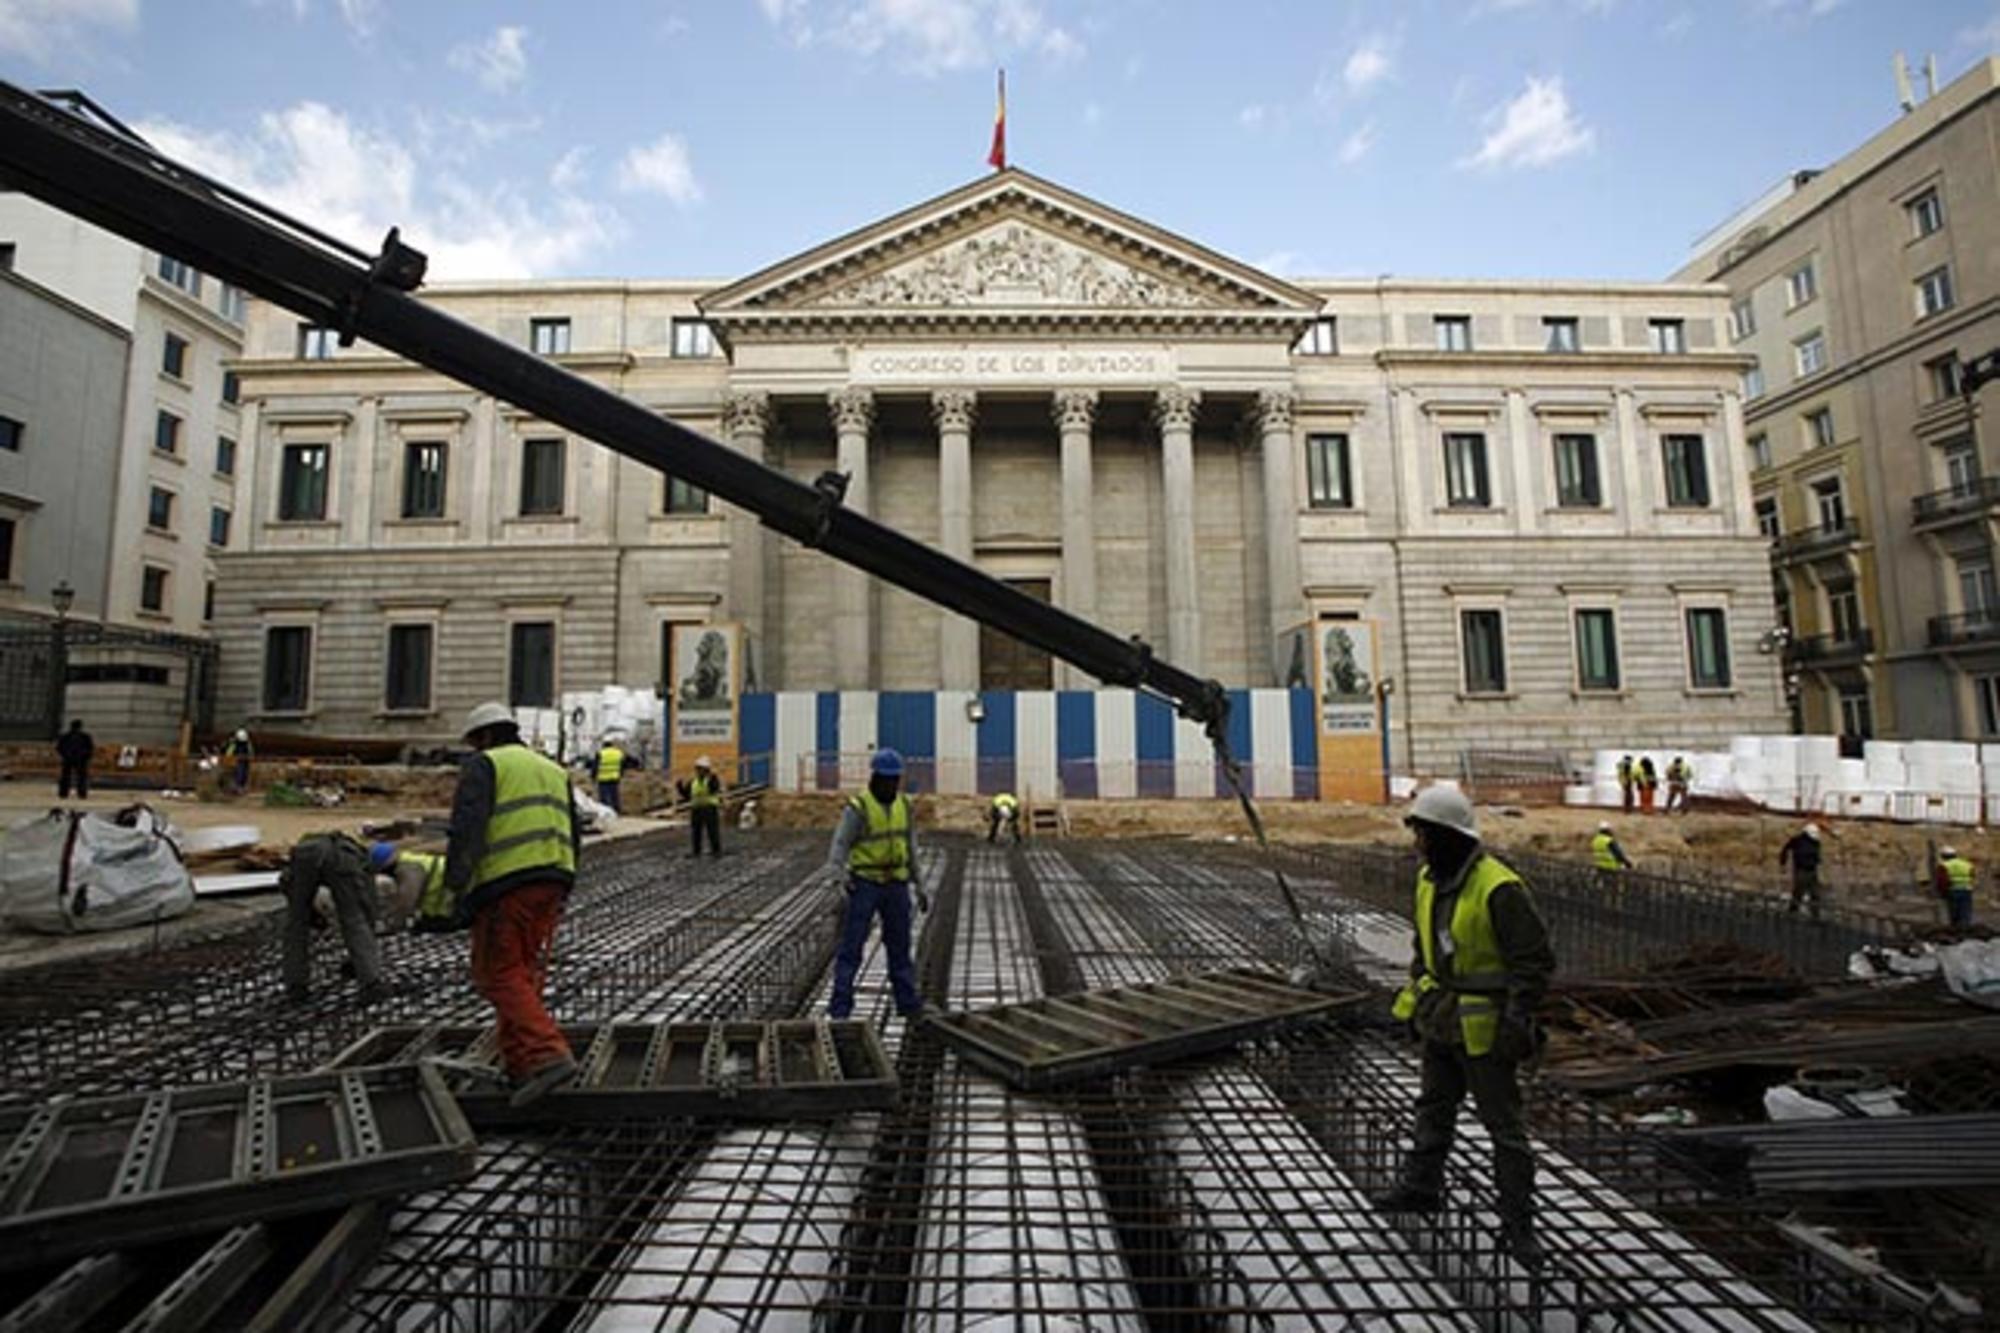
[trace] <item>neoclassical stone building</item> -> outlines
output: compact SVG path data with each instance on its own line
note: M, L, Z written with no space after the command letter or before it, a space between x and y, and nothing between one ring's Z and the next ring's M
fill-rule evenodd
M1289 635L1308 621L1374 620L1398 763L1442 771L1467 747L1582 750L1616 741L1690 745L1783 724L1777 670L1758 646L1774 622L1765 548L1751 515L1739 391L1742 360L1720 349L1725 294L1708 285L1282 280L1023 172L1009 169L735 281L540 282L436 287L437 305L803 479L845 471L850 505L1238 688L1296 684ZM1004 638L763 531L753 517L366 344L344 349L280 309L256 305L238 365L244 394L243 543L221 560L215 626L223 642L222 712L273 730L441 738L472 701L497 695L535 706L567 690L663 681L671 625L716 620L745 625L759 687L864 691L1088 688L1092 683Z

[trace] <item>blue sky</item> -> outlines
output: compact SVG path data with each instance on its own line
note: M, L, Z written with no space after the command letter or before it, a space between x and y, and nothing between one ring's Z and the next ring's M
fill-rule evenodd
M1944 81L2000 47L1999 0L1029 0L0 0L0 76L36 86L81 86L168 148L361 244L398 222L445 278L581 275L734 277L969 180L984 172L996 65L1007 66L1013 163L1233 255L1290 275L1653 278L1674 270L1698 235L1793 169L1838 157L1896 115L1890 56L1936 54Z

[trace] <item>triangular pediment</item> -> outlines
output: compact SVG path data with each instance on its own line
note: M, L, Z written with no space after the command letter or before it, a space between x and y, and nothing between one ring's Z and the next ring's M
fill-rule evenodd
M816 324L910 320L983 323L1013 315L1152 322L1201 319L1290 325L1313 317L1320 300L1286 282L1019 171L1009 169L777 264L702 299L701 309L726 334L775 321L806 320Z

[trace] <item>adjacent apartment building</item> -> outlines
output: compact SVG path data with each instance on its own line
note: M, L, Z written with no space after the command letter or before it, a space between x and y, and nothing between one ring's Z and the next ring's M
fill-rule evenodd
M1304 684L1293 649L1301 626L1339 618L1374 621L1398 765L1447 772L1468 747L1584 751L1611 742L1693 746L1783 726L1771 587L1751 499L1741 396L1746 359L1727 344L1725 289L1704 283L1289 282L1026 173L994 173L735 281L546 281L429 288L440 308L806 481L831 468L851 476L846 503L1236 688ZM731 506L409 362L253 302L243 346L235 529L216 561L222 712L271 730L441 739L479 699L551 707L564 691L670 680L674 625L730 620L746 627L754 682L761 689L963 691L1090 687L1047 657L773 535Z
M1972 398L1960 394L1959 365L2000 345L2000 60L1987 58L1835 164L1797 175L1709 236L1674 280L1723 283L1730 291L1729 346L1753 360L1745 375L1747 444L1757 523L1770 543L1776 608L1787 630L1786 681L1801 729L1856 737L2000 738L2000 586L1996 585L1994 546L2000 523L2000 462L1987 463L1997 445L1979 409L1994 407L1994 389Z

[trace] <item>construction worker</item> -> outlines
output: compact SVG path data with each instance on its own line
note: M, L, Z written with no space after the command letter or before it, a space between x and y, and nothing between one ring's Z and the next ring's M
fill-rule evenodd
M1651 756L1640 756L1638 763L1637 783L1641 809L1645 813L1650 813L1654 810L1655 797L1659 782L1659 776Z
M1789 911L1796 914L1803 903L1809 906L1811 916L1816 922L1820 914L1820 890L1819 871L1822 855L1821 832L1817 824L1809 822L1782 846L1779 859L1781 867L1789 864L1792 872L1792 884Z
M1458 790L1431 786L1419 794L1407 819L1422 858L1415 894L1416 935L1410 980L1395 1000L1394 1015L1410 1024L1422 1047L1422 1078L1411 1145L1395 1188L1372 1197L1375 1207L1387 1212L1434 1213L1442 1206L1446 1161L1455 1137L1457 1112L1468 1091L1493 1144L1502 1247L1524 1265L1535 1266L1542 1254L1533 1219L1534 1159L1524 1125L1518 1066L1537 1051L1536 1009L1555 969L1554 956L1543 921L1520 877L1481 846L1472 805Z
M389 918L396 926L420 932L453 929L453 901L445 883L446 857L441 854L399 850L388 842L377 842L370 848L370 867L378 877L386 877L391 887L383 896L389 905Z
M1976 875L1974 865L1959 854L1953 846L1946 846L1941 849L1934 880L1936 889L1946 902L1949 924L1953 926L1968 926L1972 925L1973 893Z
M1668 813L1687 813L1688 797L1692 774L1691 766L1678 754L1670 760L1666 773L1668 792L1666 807Z
M620 782L627 759L615 736L605 736L596 755L595 764L598 799L615 813L622 815L622 806L620 800Z
M988 817L989 826L987 840L990 844L995 842L1003 826L1011 833L1012 841L1017 844L1021 841L1019 821L1019 801L1009 792L1000 792L993 797L989 806Z
M901 790L905 761L895 749L883 748L872 756L868 786L848 799L830 848L828 868L844 880L844 896L840 908L842 923L828 1012L832 1019L846 1019L853 1010L855 979L874 919L880 915L889 976L898 1013L914 1020L924 1008L917 987L911 949L913 926L912 898L927 909L928 903L921 890L912 888L917 860L911 801Z
M73 719L67 732L63 733L55 743L59 764L58 799L68 800L71 786L75 786L78 799L87 801L89 794L89 768L94 752L94 739L84 728L82 719Z
M551 948L566 897L574 884L580 844L580 826L566 773L557 764L524 745L510 708L494 701L473 708L466 721L463 738L477 750L461 767L451 817L445 876L457 920L470 925L473 984L495 1009L500 1059L516 1086L511 1100L516 1107L530 1104L571 1077L576 1069L572 1051L542 1002Z
M1620 874L1633 866L1616 839L1610 821L1601 821L1592 840L1591 847L1595 877L1600 885L1607 887L1615 885Z
M239 795L249 789L253 748L247 729L238 728L225 746L222 757L231 770L230 782L233 790Z
M1618 781L1620 786L1624 813L1629 815L1633 812L1637 777L1637 772L1632 755L1626 754L1618 761L1617 770Z
M707 754L696 757L694 775L677 783L678 794L688 804L692 839L691 859L700 856L705 835L713 855L719 857L721 852L719 839L722 785Z
M376 930L377 902L368 848L342 832L307 835L296 844L278 882L285 904L282 974L286 1001L300 1004L310 998L310 948L315 898L322 887L332 898L334 916L360 988L360 1002L368 1005L386 997Z

